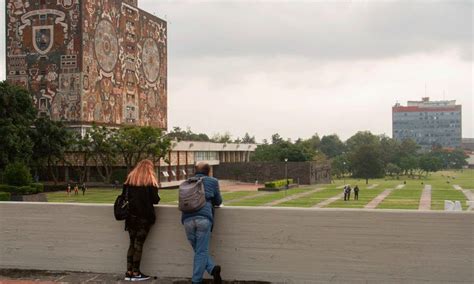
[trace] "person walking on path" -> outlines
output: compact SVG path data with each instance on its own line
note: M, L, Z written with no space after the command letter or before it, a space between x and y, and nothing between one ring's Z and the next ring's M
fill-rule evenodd
M344 199L344 201L347 201L347 185L345 185L343 189Z
M358 200L358 197L359 189L357 184L354 188L354 200Z
M81 189L84 197L87 187L86 189L86 185L84 181L81 186Z
M200 163L196 165L196 174L194 178L200 179L204 187L205 197L205 203L203 207L195 211L182 213L182 220L187 238L193 249L194 253L192 283L202 283L204 271L206 271L213 276L214 282L218 284L222 283L221 274L221 267L216 265L209 254L209 245L214 219L214 212L213 206L218 206L222 204L222 198L220 193L218 180L212 177L209 177L210 167L208 163Z
M67 196L70 196L71 190L71 186L68 182L67 187L67 192L66 190Z
M348 194L347 192L347 200L350 201L350 194L352 189L351 189L350 185L348 185L347 190Z
M155 215L154 204L158 204L160 200L158 193L158 184L154 169L153 163L146 159L139 162L133 170L129 174L123 186L122 194L128 197L128 216L125 222L125 229L129 234L130 243L127 253L127 271L125 276L125 280L132 281L150 280L150 276L143 274L140 270L140 265L142 254L143 246L151 227L155 222Z
M79 190L77 182L74 187L74 195L78 195L79 194Z

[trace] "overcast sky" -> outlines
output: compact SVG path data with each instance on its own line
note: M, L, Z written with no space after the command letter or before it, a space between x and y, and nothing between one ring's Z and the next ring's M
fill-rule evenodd
M426 93L432 100L453 99L463 106L463 137L474 137L473 108L473 18L474 6L472 1L409 1L391 2L357 1L194 1L139 0L139 7L168 21L168 126L190 127L194 132L204 132L210 135L228 131L236 138L248 132L261 140L277 132L285 138L306 138L317 132L320 136L335 133L345 140L359 130L369 130L374 133L391 135L391 108L397 101L405 105L407 100L419 100ZM5 48L2 40L0 80L5 78L4 57ZM5 7L2 0L2 24ZM0 29L0 36L4 39L4 29Z

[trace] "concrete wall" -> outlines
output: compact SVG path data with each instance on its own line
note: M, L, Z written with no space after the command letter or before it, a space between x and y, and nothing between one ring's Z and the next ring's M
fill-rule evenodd
M226 179L237 180L247 182L254 182L257 180L261 183L285 178L285 162L247 162L245 163L222 163L214 167L214 176L220 179ZM316 162L288 162L287 166L288 173L288 177L301 184L330 183L331 179L331 168L329 164L319 164Z
M292 283L345 282L408 283L429 281L435 283L473 283L473 234L474 214L434 212L272 208L225 207L217 210L211 251L217 262L223 266L224 279L257 280ZM127 233L123 231L123 223L113 220L112 205L59 204L0 202L0 268L42 269L122 273L125 269L125 255L128 244ZM167 277L190 276L192 267L192 254L180 223L180 215L176 207L158 206L157 210L157 223L153 228L146 243L142 268L144 272Z

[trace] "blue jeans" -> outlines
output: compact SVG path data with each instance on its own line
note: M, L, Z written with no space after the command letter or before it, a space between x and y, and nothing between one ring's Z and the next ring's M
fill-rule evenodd
M212 259L209 254L209 245L211 233L211 228L212 224L210 220L204 217L198 216L189 218L184 221L184 225L187 238L193 248L194 252L194 259L193 268L192 283L201 283L203 277L204 271L207 271L210 275L215 265Z

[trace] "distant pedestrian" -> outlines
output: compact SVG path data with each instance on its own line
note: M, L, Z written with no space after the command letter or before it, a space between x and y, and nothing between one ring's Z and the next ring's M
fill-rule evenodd
M354 188L354 200L358 200L359 190L358 186L357 184Z
M346 184L343 189L344 197L344 201L347 201L348 191L348 187Z
M350 194L352 189L351 189L350 185L348 185L347 190L347 199L349 202L350 198Z
M66 189L67 195L68 196L70 196L71 190L71 186L68 182L67 187L67 191Z
M81 189L84 197L87 187L86 189L86 185L84 181L81 186Z
M79 193L79 189L78 184L75 184L74 189L74 195L78 195Z

